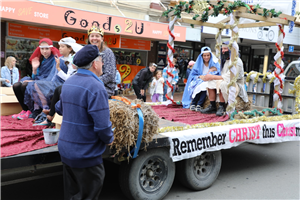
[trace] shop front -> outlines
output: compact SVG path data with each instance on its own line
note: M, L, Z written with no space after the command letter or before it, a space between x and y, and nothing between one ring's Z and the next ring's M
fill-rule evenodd
M51 5L26 0L16 1L2 2L2 6L8 9L0 9L1 19L1 24L5 23L6 32L1 31L1 37L5 39L5 46L2 50L1 54L3 54L1 61L2 65L7 56L13 56L17 58L18 62L18 66L21 71L23 76L26 75L26 67L29 64L28 59L33 51L38 46L38 42L41 38L48 37L54 42L54 46L58 47L57 43L61 38L68 37L73 37L80 44L87 45L87 30L93 25L97 25L104 29L105 35L104 39L108 47L110 47L115 54L117 67L122 77L123 83L130 83L133 78L140 69L148 65L148 54L151 49L151 42L161 40L168 40L169 34L167 30L167 24L144 21L108 15L86 11ZM186 28L175 26L175 31L176 41L185 41Z

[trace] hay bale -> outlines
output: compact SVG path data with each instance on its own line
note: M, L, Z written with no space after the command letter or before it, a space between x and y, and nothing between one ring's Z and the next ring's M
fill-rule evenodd
M124 147L129 153L130 149L136 145L136 141L138 136L139 126L139 119L136 107L132 109L131 105L128 105L123 102L119 101L109 100L110 115L110 119L112 123L112 128L115 128L114 133L115 138L112 147L116 149L116 154L119 154ZM136 104L140 104L144 119L144 125L142 141L147 144L153 140L153 136L158 133L158 128L159 128L158 124L159 118L156 113L152 110L151 106L144 104L144 102L140 100L130 100L124 97L122 97Z

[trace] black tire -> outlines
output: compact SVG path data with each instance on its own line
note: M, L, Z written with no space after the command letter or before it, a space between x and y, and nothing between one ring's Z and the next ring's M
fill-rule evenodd
M133 200L161 199L168 193L171 187L174 180L175 174L175 163L173 163L169 155L169 150L166 148L159 148L155 149L151 149L147 151L143 151L139 152L139 156L128 163L127 161L123 162L120 167L119 179L119 183L123 192L130 200L135 199Z
M184 186L192 190L196 190L197 191L206 189L212 185L217 178L221 168L221 164L222 160L221 155L221 151L218 151L214 152L206 152L199 156L192 158L180 161L176 163L177 171L176 175Z

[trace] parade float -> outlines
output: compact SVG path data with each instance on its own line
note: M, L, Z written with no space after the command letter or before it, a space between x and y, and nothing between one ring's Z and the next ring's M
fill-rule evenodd
M300 141L300 116L299 112L300 96L300 76L293 80L292 88L284 89L283 61L283 42L285 34L283 27L288 25L292 27L299 26L295 16L284 14L274 9L262 8L258 5L249 5L241 1L209 1L170 1L169 10L163 13L170 21L168 30L170 35L168 43L168 97L169 105L160 105L145 103L139 100L130 100L123 97L113 97L109 102L111 118L114 130L115 140L111 148L108 148L103 157L120 165L119 178L122 191L130 199L163 199L170 189L175 178L175 167L179 172L178 177L181 183L192 190L203 190L211 186L217 178L221 168L221 150L238 146L246 142L258 144L276 143L294 141ZM229 47L231 51L231 81L229 85L229 99L227 109L227 115L217 118L211 115L205 115L181 108L178 102L174 102L170 95L174 89L170 83L174 67L172 63L174 50L174 25L177 21L191 24L191 26L204 26L216 28L216 56L220 57L220 49L222 38L221 34L224 29L231 29L231 36ZM265 26L278 26L278 39L276 45L278 53L274 56L276 69L270 74L262 75L257 72L250 72L245 79L251 84L261 82L267 84L264 94L256 94L265 97L270 97L269 92L272 82L274 85L273 106L262 105L262 109L253 109L241 104L235 99L236 69L236 62L238 55L239 47L237 43L239 28L254 27L262 27ZM56 145L50 146L40 145L38 150L31 149L28 153L6 154L2 150L2 174L13 168L42 165L61 161ZM287 92L292 97L295 110L290 114L285 114L282 110ZM227 17L218 23L208 22L208 18L223 14ZM258 20L252 23L239 23L240 18ZM55 122L58 129L63 118L56 116ZM3 132L10 131L14 129L1 126ZM202 119L182 121L182 119L189 119L195 116ZM4 146L13 142L5 140ZM43 139L37 137L39 144ZM32 132L37 131L27 127ZM21 143L22 139L16 145Z

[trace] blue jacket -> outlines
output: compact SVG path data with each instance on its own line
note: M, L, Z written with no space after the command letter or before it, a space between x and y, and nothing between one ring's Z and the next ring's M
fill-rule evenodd
M11 74L9 68L7 66L3 66L1 69L1 77L6 79L10 81L10 83L4 82L2 83L4 84L8 87L12 86L15 83L19 81L19 71L17 67L13 67L13 79L11 83Z
M191 70L190 68L187 68L186 73L186 78L187 80L190 74Z
M62 114L63 118L58 143L58 147L62 162L73 168L85 168L95 166L100 164L103 162L102 155L106 148L106 144L110 144L114 138L111 126L107 92L101 80L93 73L88 70L78 69L77 73L69 78L63 85L60 100L56 105L56 110L58 114Z

